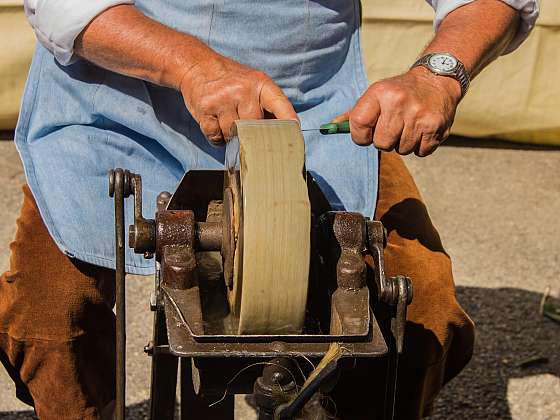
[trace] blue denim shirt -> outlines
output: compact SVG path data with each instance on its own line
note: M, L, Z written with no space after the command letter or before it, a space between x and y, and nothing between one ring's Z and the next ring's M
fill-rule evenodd
M68 66L61 66L46 49L39 45L35 53L26 87L15 140L24 164L27 179L49 232L61 250L71 257L105 267L114 267L114 217L113 202L108 196L107 171L120 166L142 175L144 190L144 212L147 217L154 217L156 195L163 190L172 191L184 173L192 169L223 169L224 150L210 146L186 108L179 92L108 71L82 60ZM368 85L361 58L359 31L360 22L359 1L313 0L239 0L234 2L199 0L137 0L135 5L147 15L177 30L194 35L220 53L265 72L285 91L299 115L303 129L315 128L352 107ZM333 208L359 212L367 216L373 216L377 192L378 154L374 147L357 147L347 134L323 136L317 131L306 131L306 168L314 175ZM127 272L142 274L153 273L153 263L127 250ZM127 223L131 223L132 203L126 202Z

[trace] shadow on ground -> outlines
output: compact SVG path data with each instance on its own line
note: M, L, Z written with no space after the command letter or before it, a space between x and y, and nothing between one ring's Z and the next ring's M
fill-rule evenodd
M538 313L541 295L516 288L485 289L481 288L458 287L457 292L460 302L476 323L477 331L475 353L471 362L463 372L446 387L436 402L434 414L429 419L446 419L462 417L473 419L512 419L507 398L508 379L543 374L551 374L560 377L560 325L544 318ZM520 367L521 363L535 357L546 357L549 362Z
M560 325L540 316L538 312L541 296L535 293L513 288L487 289L481 288L457 287L459 301L474 320L477 326L477 340L474 358L466 369L446 387L437 402L431 420L459 418L482 419L511 419L507 396L508 379L541 374L551 374L560 377ZM146 419L148 415L148 402L145 401L131 406L127 410L127 419ZM30 410L23 412L0 412L1 420L31 419L35 418ZM525 367L519 366L526 360L540 356L548 358L548 362L535 364Z
M544 145L529 143L516 142L504 140L488 138L472 138L451 135L442 145L448 147L465 147L489 149L525 150L560 150L560 145Z
M126 419L148 419L149 413L149 401L142 401L142 402L126 407ZM33 411L20 411L18 412L0 412L0 420L34 420L39 419L34 415Z

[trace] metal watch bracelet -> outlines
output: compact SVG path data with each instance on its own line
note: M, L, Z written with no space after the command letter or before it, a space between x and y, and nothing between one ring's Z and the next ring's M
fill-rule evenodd
M439 71L430 65L429 61L431 57L437 54L441 54L452 55L448 53L430 53L419 58L411 67L411 69L418 66L422 66L426 68L436 75L445 76L453 78L459 82L461 90L461 97L464 97L468 90L470 83L470 76L463 63L455 57L453 56L457 63L456 67L451 71L447 72L443 71Z

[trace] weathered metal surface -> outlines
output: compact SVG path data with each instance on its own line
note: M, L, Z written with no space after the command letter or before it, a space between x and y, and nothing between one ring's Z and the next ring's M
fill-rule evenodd
M275 358L268 363L264 368L261 376L256 379L254 383L253 392L254 401L257 408L258 416L259 420L273 420L277 407L288 402L297 395L298 380L302 380L298 371L298 367L293 360L286 358Z
M412 302L412 285L409 278L402 276L397 276L392 279L398 292L397 303L395 310L394 332L396 343L397 353L401 354L403 349L404 337L406 322L407 306Z
M327 234L328 244L331 248L343 250L347 250L357 252L361 252L365 250L366 228L365 218L360 213L344 212L328 212L322 216L325 225L332 230L332 234Z
M342 212L327 212L321 218L324 235L324 250L327 267L336 271L337 289L332 293L330 305L331 309L330 334L336 335L341 334L349 334L362 331L368 326L370 314L369 291L366 285L366 267L362 254L366 245L366 230L364 217L358 213Z
M189 329L195 336L204 334L203 322L199 288L200 287L196 286L186 289L173 289L163 284L159 287L164 291L164 297L173 296L174 303L177 307L188 308L188 315ZM166 302L164 299L164 306L166 306ZM171 340L169 345L172 345Z
M369 220L366 222L368 249L374 259L375 269L375 278L379 300L390 305L396 304L396 292L391 281L387 278L385 274L383 253L387 240L386 232L381 222L377 221Z
M250 393L262 369L248 369L235 385L226 383L233 374L256 363L268 363L275 357L299 358L306 357L318 362L328 350L332 342L340 342L345 348L342 358L379 357L402 351L407 305L411 302L412 288L410 280L404 277L385 278L383 251L386 242L386 234L380 222L368 220L356 213L328 212L328 203L309 174L307 179L312 212L312 259L310 277L313 292L308 301L309 323L303 335L237 335L235 316L229 313L227 298L228 273L233 273L235 243L241 221L236 219L234 192L231 188L224 189L224 173L220 171L192 171L186 174L173 197L164 192L158 196L156 222L144 219L141 213L141 178L122 169L111 176L111 194L123 191L123 198L115 201L116 216L124 210L119 205L129 193L135 195L135 224L130 231L131 246L148 258L155 250L157 271L154 307L161 320L154 327L158 342L152 345L154 357L165 358L182 357L193 358L199 387L203 394L221 393L228 386L228 393ZM362 256L369 251L372 255L377 298L393 309L392 338L386 343L371 309L366 266ZM388 372L388 400L394 397L398 359L391 354ZM117 293L118 343L120 323L124 322L124 290ZM117 378L118 389L123 387L117 398L117 409L121 409L118 398L124 395L124 381ZM124 353L118 359L118 371L124 379ZM124 229L121 234L116 234L117 252L124 243ZM157 407L166 398L156 392L152 406ZM124 228L124 218L116 220L117 232ZM123 323L120 350L121 354L124 346L124 327ZM226 187L231 187L232 178L226 174ZM326 308L326 323L320 320ZM161 340L161 334L166 332L167 340ZM197 400L202 397L190 393L191 397Z
M198 286L198 273L195 255L193 249L188 245L164 245L161 259L161 268L163 284L174 289L189 289Z
M196 247L197 251L219 251L222 247L222 237L223 233L222 222L197 222L195 226Z
M136 174L130 174L129 184L131 189L131 193L134 195L134 224L129 226L129 246L134 249L135 253L144 254L145 258L151 258L155 249L156 236L154 219L145 219L142 214L142 181L140 176Z
M195 216L193 211L189 210L167 210L156 213L156 260L159 261L163 255L163 250L165 246L189 246L194 252L195 240Z
M361 253L344 250L341 254L336 265L337 283L339 287L348 290L354 290L362 288L366 285L366 266L363 260Z
M220 335L194 337L192 331L185 322L184 316L177 309L177 305L170 297L170 293L165 293L164 301L170 349L173 354L182 357L196 357L223 358L238 357L257 358L283 356L297 357L303 355L310 357L322 357L328 350L330 343L334 341L342 342L349 355L357 357L379 357L387 354L387 347L375 318L371 317L367 335L363 337L354 337L355 341L343 336L327 335L251 336L218 336ZM181 292L174 289L171 294Z
M192 315L191 308L183 304L184 299L183 295L187 290L175 289L164 286L162 288L165 299L165 305L167 311L167 306L172 307L176 318L178 321L176 327L181 329L192 337L196 342L215 343L269 343L275 341L282 341L292 343L300 343L307 342L312 343L351 342L368 341L370 336L370 320L374 318L369 316L369 314L365 317L365 327L362 322L359 329L355 324L351 329L354 333L349 333L348 330L343 329L341 334L317 334L255 335L248 334L238 335L233 330L224 328L224 330L214 334L203 333L198 335L191 327L191 319Z
M116 263L116 377L115 419L119 420L124 420L125 416L126 358L126 339L125 330L126 326L125 311L125 236L124 199L132 193L130 181L131 173L118 168L109 172L109 195L114 198L115 210L115 241Z
M369 316L366 315L366 311L369 311L369 292L367 287L351 290L339 288L333 294L331 300L331 323L330 334L337 335L343 334L347 335L358 334L362 331L366 330L368 326Z

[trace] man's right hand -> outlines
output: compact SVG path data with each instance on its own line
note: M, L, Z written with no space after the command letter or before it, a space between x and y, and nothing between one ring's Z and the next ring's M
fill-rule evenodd
M180 89L182 93L187 107L200 126L203 133L213 143L220 144L224 141L228 141L234 134L234 122L239 119L263 119L266 112L272 114L279 119L288 119L299 120L291 103L281 89L265 73L258 71L213 52L211 56L196 64L185 73L180 84Z
M265 113L269 113L280 119L298 119L293 107L281 89L266 75L218 54L195 37L174 30L144 15L132 5L124 4L109 8L92 20L75 41L75 53L92 62L107 69L181 91L187 107L208 139L216 144L229 139L233 136L234 121L238 119L262 119Z

